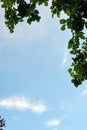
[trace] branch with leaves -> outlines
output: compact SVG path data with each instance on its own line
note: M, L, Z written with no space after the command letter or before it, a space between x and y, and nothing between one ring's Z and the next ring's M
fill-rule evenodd
M5 127L5 120L3 118L2 119L0 115L0 130L3 130L3 127Z
M52 14L52 18L55 15L59 18L62 11L68 16L67 19L61 19L60 22L61 26L62 24L61 30L63 31L67 28L71 30L72 36L68 43L68 48L70 49L70 53L73 55L72 60L71 68L67 69L70 74L72 78L72 83L77 87L85 80L87 80L87 39L83 30L87 28L87 0L52 0L52 3L50 7ZM35 21L39 22L41 18L41 16L39 16L39 12L37 8L37 4L39 6L43 4L46 6L48 6L48 4L49 0L31 0L28 2L27 2L24 0L1 0L2 6L5 10L5 23L9 29L11 33L14 31L15 25L19 23L19 22L23 22L25 17L27 18L27 23L30 24Z

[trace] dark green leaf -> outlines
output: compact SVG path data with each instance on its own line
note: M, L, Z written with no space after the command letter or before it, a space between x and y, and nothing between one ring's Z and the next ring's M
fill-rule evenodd
M65 24L66 22L66 20L65 19L61 19L60 22L61 24Z
M64 25L66 24L62 25L61 29L63 32L66 28L66 25Z

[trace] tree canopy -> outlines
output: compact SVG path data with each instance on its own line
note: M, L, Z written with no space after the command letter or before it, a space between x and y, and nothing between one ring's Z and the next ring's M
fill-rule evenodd
M85 30L87 27L87 0L52 0L50 8L52 13L52 18L55 15L59 18L62 11L69 16L65 19L60 19L61 29L63 31L67 28L71 30L72 36L68 43L68 49L70 49L70 53L73 55L72 60L71 68L67 69L70 74L72 78L71 82L77 87L85 80L87 80L87 40L85 32ZM30 24L35 21L39 22L41 18L40 14L39 16L39 11L37 8L37 6L39 6L43 4L46 6L48 6L49 0L11 0L0 0L2 4L2 6L0 7L4 8L5 12L5 23L9 29L11 33L14 32L15 25L19 23L19 22L23 22L23 21L26 16L27 20L27 23Z

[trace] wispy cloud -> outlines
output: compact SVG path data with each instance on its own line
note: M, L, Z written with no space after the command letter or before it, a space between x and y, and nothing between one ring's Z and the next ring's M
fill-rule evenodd
M63 66L67 63L68 59L68 52L67 49L64 53L64 57L62 62L62 66Z
M0 100L0 107L3 107L7 109L12 109L25 110L29 110L38 114L42 114L45 110L46 112L46 106L42 103L38 102L40 103L36 103L28 101L25 97L11 97L4 99Z
M83 96L87 95L87 88L86 88L82 91L81 96Z
M46 121L45 124L46 126L51 127L56 127L60 125L61 121L57 119L51 119L53 120Z

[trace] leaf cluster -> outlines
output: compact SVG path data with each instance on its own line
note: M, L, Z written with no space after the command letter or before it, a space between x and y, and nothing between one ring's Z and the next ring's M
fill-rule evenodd
M72 36L73 37L69 40L68 45L68 49L70 49L70 53L73 55L72 60L71 68L68 69L68 71L70 74L70 75L72 78L71 82L77 87L85 80L87 80L87 39L84 33L84 28L87 28L87 0L73 0L67 1L69 0L64 0L58 1L60 0L56 0L52 2L51 11L52 9L52 16L57 15L57 17L60 17L61 12L64 11L65 14L67 14L67 19L62 19L60 20L60 24L62 24L61 30L63 31L67 28L71 30Z
M1 0L2 4L2 8L6 9L5 10L5 23L9 29L11 33L15 31L14 30L15 25L19 23L19 22L23 22L25 17L26 19L27 17L27 23L30 24L33 22L37 21L38 22L39 22L41 17L39 16L39 12L36 8L38 3L38 5L45 3L43 4L46 6L48 5L48 1L46 0L30 0L30 2L28 3L24 0Z
M3 118L2 119L0 115L0 130L4 130L1 128L5 127L5 120Z

